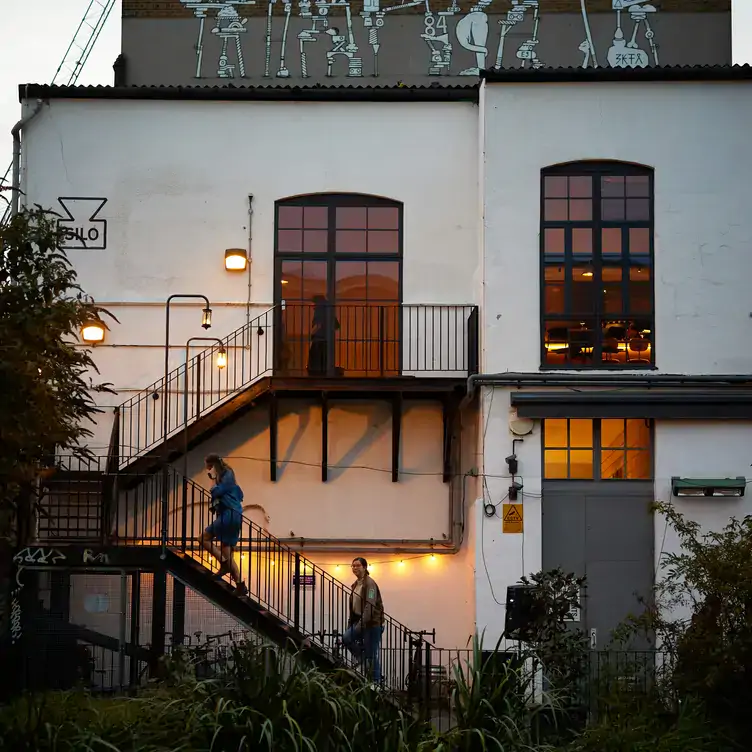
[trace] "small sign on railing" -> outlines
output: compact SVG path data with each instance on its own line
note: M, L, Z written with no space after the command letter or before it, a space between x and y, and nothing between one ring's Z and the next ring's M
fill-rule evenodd
M313 588L315 583L315 574L304 574L298 575L292 574L292 582L293 586L299 585L300 587L309 588Z

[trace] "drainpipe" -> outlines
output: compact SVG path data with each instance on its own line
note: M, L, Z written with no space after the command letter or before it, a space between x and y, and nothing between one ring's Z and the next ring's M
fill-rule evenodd
M11 194L11 217L15 216L18 212L20 195L20 174L21 152L21 131L40 111L43 105L43 101L39 98L33 111L20 119L13 127L11 131L13 143L12 181Z

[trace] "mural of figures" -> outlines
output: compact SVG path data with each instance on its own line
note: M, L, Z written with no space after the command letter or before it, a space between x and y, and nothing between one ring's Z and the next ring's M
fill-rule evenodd
M210 31L223 42L217 65L216 78L235 78L235 66L229 63L228 48L230 41L234 42L234 50L239 76L244 78L246 75L240 36L246 32L247 18L241 18L235 7L255 5L256 0L224 0L220 2L201 2L194 0L180 0L181 4L191 11L199 21L198 37L195 44L196 56L196 78L203 78L203 53L205 25L208 14L212 11L216 11L216 26Z
M198 79L222 81L263 79L327 85L337 80L380 78L379 84L453 78L461 81L476 77L485 68L602 67L627 69L669 64L725 64L731 60L692 60L691 54L730 56L730 44L721 39L714 49L707 41L708 24L727 29L730 10L730 0L536 0L162 0L155 4L164 15L171 1L177 10L167 17L173 18L183 53L170 55L150 44L130 42L131 53L128 49L128 19L142 15L149 0L123 0L124 14L132 2L134 10L124 18L124 51L141 77L135 84L144 84L142 71L149 69L150 83L159 83L160 71L166 70L169 84ZM171 70L179 58L182 69L176 75ZM677 50L686 50L687 56L677 61ZM674 31L677 24L685 24L687 31ZM149 63L139 62L150 55Z

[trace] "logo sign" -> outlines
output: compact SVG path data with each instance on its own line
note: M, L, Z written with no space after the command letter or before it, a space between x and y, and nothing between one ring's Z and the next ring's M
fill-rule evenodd
M521 504L502 504L503 533L510 533L515 534L523 532L523 508Z
M298 576L294 575L292 577L293 582L293 586L299 585L300 587L313 588L315 583L315 575L311 574L303 574Z
M58 227L64 236L60 248L67 250L104 250L107 246L107 220L98 217L99 213L107 202L108 198L72 197L59 197L58 199L65 217L58 220Z

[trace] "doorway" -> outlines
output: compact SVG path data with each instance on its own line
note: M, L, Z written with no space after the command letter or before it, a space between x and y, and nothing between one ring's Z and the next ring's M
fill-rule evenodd
M402 204L391 200L357 194L316 194L277 201L275 215L275 302L280 308L277 371L283 375L325 377L383 377L399 375L401 352L402 247Z
M652 425L644 419L545 419L544 424L544 477L542 497L542 561L544 570L559 568L587 578L578 626L590 636L592 649L608 649L612 632L631 614L638 615L644 608L641 599L652 603L654 580L654 522L650 507L654 500L652 440ZM628 646L632 650L647 650L647 639L636 639Z

